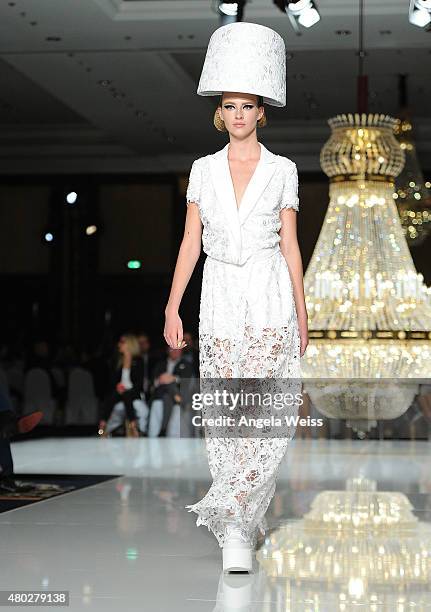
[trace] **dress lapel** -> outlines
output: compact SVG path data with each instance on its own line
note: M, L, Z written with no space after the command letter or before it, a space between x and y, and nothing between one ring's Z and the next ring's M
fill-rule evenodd
M241 239L241 235L240 228L256 204L271 179L276 167L276 160L277 156L271 152L261 143L259 143L261 147L261 156L253 175L243 195L239 210L237 208L234 189L229 167L228 158L228 143L220 150L210 156L210 164L211 176L218 201L225 214L227 225L232 232L236 242L239 246Z
M253 175L245 191L238 211L239 221L241 225L243 224L255 206L273 175L276 167L276 156L267 149L260 142L261 150L261 157ZM236 204L234 195L234 204ZM232 188L233 191L233 183Z
M212 180L219 206L223 210L226 223L226 228L231 231L237 247L240 248L241 238L239 218L236 208L235 195L229 169L227 156L228 148L228 143L220 150L210 156L210 168Z

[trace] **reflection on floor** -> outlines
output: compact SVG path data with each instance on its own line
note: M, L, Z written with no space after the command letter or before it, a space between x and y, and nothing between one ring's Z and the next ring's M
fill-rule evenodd
M259 546L254 575L226 577L221 574L221 552L213 535L204 527L195 527L196 517L183 508L206 493L210 478L202 440L72 438L39 440L14 443L15 473L119 473L117 479L0 515L2 551L0 566L0 590L69 590L71 610L178 612L286 612L370 610L394 612L431 610L431 544L429 527L431 522L431 443L425 442L294 440L282 466L275 496L267 513L268 533ZM389 520L378 536L352 534L345 524L358 521L363 528L371 517L381 515L399 517L401 522ZM351 491L347 496L346 487L362 488L361 498ZM345 526L334 534L336 520Z

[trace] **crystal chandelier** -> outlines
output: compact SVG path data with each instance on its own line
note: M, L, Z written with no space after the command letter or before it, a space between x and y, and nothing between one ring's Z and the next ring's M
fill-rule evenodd
M377 421L395 419L403 415L407 407L411 405L417 390L417 381L397 380L395 385L393 379L359 379L351 380L342 379L320 380L314 380L311 386L312 401L318 409L319 413L328 418L339 419L345 419L346 425L356 432L361 439L372 429L377 426Z
M428 187L424 180L423 174L417 157L415 144L412 135L412 123L407 119L403 119L397 126L395 131L402 150L404 150L406 161L403 169L396 179L396 189L393 195L397 205L404 233L410 246L420 245L427 237L431 228L431 195Z
M431 377L431 290L424 284L422 275L417 273L405 238L393 196L395 178L402 170L405 160L405 153L396 140L394 131L400 120L379 114L338 115L328 121L333 132L320 153L321 167L330 179L330 202L314 252L304 278L304 286L309 317L310 343L302 360L302 370L304 378L327 379L414 379ZM370 412L369 392L365 387L363 399L364 412L359 415L355 404L353 417L363 421L376 418L375 410ZM336 415L343 392L333 395L333 411ZM305 385L313 402L313 385L309 383ZM413 396L416 387L412 387L409 397Z
M292 521L281 526L266 537L263 545L257 553L257 559L267 574L275 579L288 579L287 593L295 594L295 587L300 587L310 600L318 599L321 606L313 609L348 610L347 605L373 606L379 603L394 604L389 609L410 610L409 604L431 603L431 595L429 588L431 577L431 529L429 525L420 521L412 514L412 507L406 496L399 492L377 491L376 482L359 476L347 482L345 491L323 491L316 496L309 511L302 520ZM325 607L331 599L333 606Z

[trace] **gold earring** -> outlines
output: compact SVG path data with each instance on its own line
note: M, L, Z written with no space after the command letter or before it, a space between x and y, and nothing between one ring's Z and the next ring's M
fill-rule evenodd
M225 127L225 123L224 122L219 115L217 109L215 110L213 121L214 125L218 131L225 132L227 131Z

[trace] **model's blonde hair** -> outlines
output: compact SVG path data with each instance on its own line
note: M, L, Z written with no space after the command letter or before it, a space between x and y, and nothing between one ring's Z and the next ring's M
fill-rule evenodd
M132 356L133 357L137 357L140 353L140 348L138 340L136 335L129 333L125 333L120 336L120 338L124 338L126 346L127 346ZM120 367L122 366L123 354L119 353L118 361L117 366Z
M214 114L213 123L217 130L223 132L227 132L224 121L220 117L218 112L218 108L221 108L222 104L223 94L220 97L219 102L216 109ZM261 128L267 125L265 110L263 116L257 122L257 127ZM257 107L263 106L263 96L257 96Z

